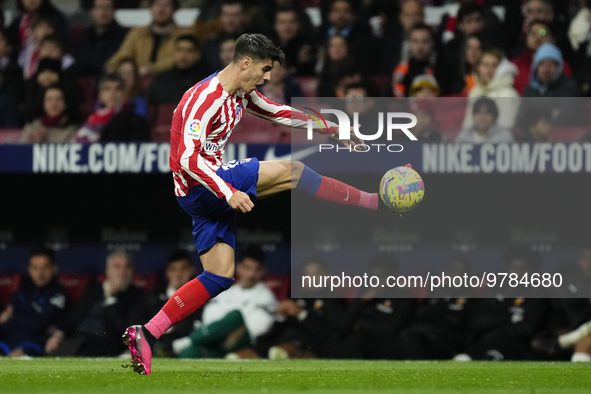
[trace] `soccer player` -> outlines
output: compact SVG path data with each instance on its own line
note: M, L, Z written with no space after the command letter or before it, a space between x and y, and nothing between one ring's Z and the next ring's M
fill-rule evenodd
M181 206L193 219L193 234L204 272L177 290L160 311L145 325L135 325L128 328L123 336L131 351L134 370L141 374L151 374L152 347L159 337L172 326L193 313L207 301L230 287L234 282L235 215L237 211L245 213L253 209L256 198L262 198L295 188L300 189L321 199L374 210L378 210L378 194L361 191L332 178L321 176L299 161L259 161L253 158L222 164L222 157L226 142L245 111L285 126L306 127L309 116L290 107L272 102L258 92L256 86L268 81L275 61L283 63L284 53L262 34L244 34L236 41L233 59L228 66L198 83L186 92L174 112L171 130L170 166L173 172L175 193ZM328 129L317 129L335 138L339 126L329 122ZM345 146L353 147L364 142L353 135L350 140L341 141Z

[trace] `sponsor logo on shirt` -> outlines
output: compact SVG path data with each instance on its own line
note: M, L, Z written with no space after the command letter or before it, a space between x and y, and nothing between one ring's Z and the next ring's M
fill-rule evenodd
M199 139L200 137L201 124L199 120L194 120L188 124L186 133L190 138L195 139Z

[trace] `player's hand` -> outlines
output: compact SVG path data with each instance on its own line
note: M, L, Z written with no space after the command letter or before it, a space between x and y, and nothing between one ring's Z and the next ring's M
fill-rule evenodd
M345 147L352 148L351 151L354 151L355 146L360 145L364 145L364 141L355 135L353 126L351 126L350 131L351 140L339 140L338 138L334 138L336 139L344 145ZM361 148L357 151L362 151L366 149L366 147ZM359 124L358 127L360 126Z
M249 196L245 193L241 191L236 191L228 201L228 203L234 210L239 210L243 213L249 212L253 209L254 205Z

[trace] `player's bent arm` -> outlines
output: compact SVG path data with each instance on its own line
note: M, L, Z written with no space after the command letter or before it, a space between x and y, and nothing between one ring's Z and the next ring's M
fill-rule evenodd
M239 210L243 213L250 212L254 206L254 205L249 196L245 193L241 191L236 191L228 201L228 203L234 210Z

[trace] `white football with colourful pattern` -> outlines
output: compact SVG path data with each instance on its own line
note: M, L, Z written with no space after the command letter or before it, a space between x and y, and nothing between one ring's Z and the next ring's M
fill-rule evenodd
M407 212L416 208L421 202L425 193L424 183L420 175L408 164L407 165L394 168L386 172L382 178L379 192L381 198L385 205L397 212Z

